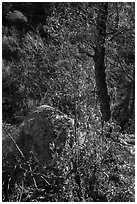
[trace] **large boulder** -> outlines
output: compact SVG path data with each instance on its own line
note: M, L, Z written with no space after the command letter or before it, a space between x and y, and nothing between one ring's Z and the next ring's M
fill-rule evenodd
M73 131L73 119L70 119L69 117L58 110L52 107L45 105L43 105L39 107L34 111L32 111L20 127L20 131L18 139L16 141L18 146L23 153L26 158L30 155L30 152L34 152L34 154L39 162L45 165L49 165L52 161L53 157L54 154L59 155L63 150L65 146L66 141L70 134L69 135L70 130Z

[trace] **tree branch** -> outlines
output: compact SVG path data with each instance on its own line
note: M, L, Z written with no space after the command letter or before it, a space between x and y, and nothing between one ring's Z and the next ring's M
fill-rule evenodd
M108 41L112 41L115 37L122 34L122 35L128 32L131 32L132 29L127 29L129 28L125 29L124 27L124 29L117 31L119 30L115 30L111 32L107 33L106 34L106 35L109 39L108 40ZM109 35L113 35L114 36L111 36ZM110 39L109 37L110 36Z
M78 45L79 51L81 54L85 54L89 57L95 59L95 56L91 54L86 50L83 48L79 46L81 45Z

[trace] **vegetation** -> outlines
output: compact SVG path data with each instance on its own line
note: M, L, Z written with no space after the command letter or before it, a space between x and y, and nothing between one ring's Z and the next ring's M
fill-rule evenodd
M135 201L135 191L134 187L135 169L134 153L135 133L135 127L134 123L135 117L135 53L135 4L130 2L65 2L41 2L37 3L25 2L3 2L2 7L3 12L2 15L3 20L2 35L2 74L3 132L3 201L10 202L49 202L78 202L131 202ZM22 151L17 144L17 138L20 137L20 130L22 122L28 118L29 113L34 111L37 107L45 104L53 107L74 121L73 126L71 126L68 133L64 150L59 154L51 147L53 155L56 158L54 163L51 167L40 165L35 158L35 153L31 150L26 160ZM60 124L63 130L64 124Z

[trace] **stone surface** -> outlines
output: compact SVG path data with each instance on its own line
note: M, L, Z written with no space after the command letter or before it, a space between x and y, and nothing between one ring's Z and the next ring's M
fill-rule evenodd
M28 156L30 151L34 151L36 157L40 163L47 165L49 165L52 160L52 156L55 151L59 155L62 151L65 146L65 143L68 136L68 132L71 126L72 129L72 126L73 120L67 117L67 115L66 115L54 108L46 105L42 105L32 112L22 124L20 128L20 134L17 143L23 153L26 157Z

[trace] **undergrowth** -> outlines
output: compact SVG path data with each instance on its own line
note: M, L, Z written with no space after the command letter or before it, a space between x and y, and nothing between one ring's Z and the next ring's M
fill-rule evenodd
M36 158L35 152L31 149L29 159L22 158L19 151L6 150L3 154L3 178L2 176L3 184L3 201L14 202L61 202L75 202L79 201L88 202L128 202L134 202L134 179L135 175L134 168L134 156L130 154L126 147L117 140L115 141L111 139L106 139L105 132L101 135L95 132L94 133L86 135L86 139L83 146L79 147L74 142L74 146L70 146L69 140L66 144L66 146L60 157L56 153L52 156L55 157L54 164L49 167L44 166L39 163ZM113 131L113 135L118 134ZM9 142L8 144L10 149Z

